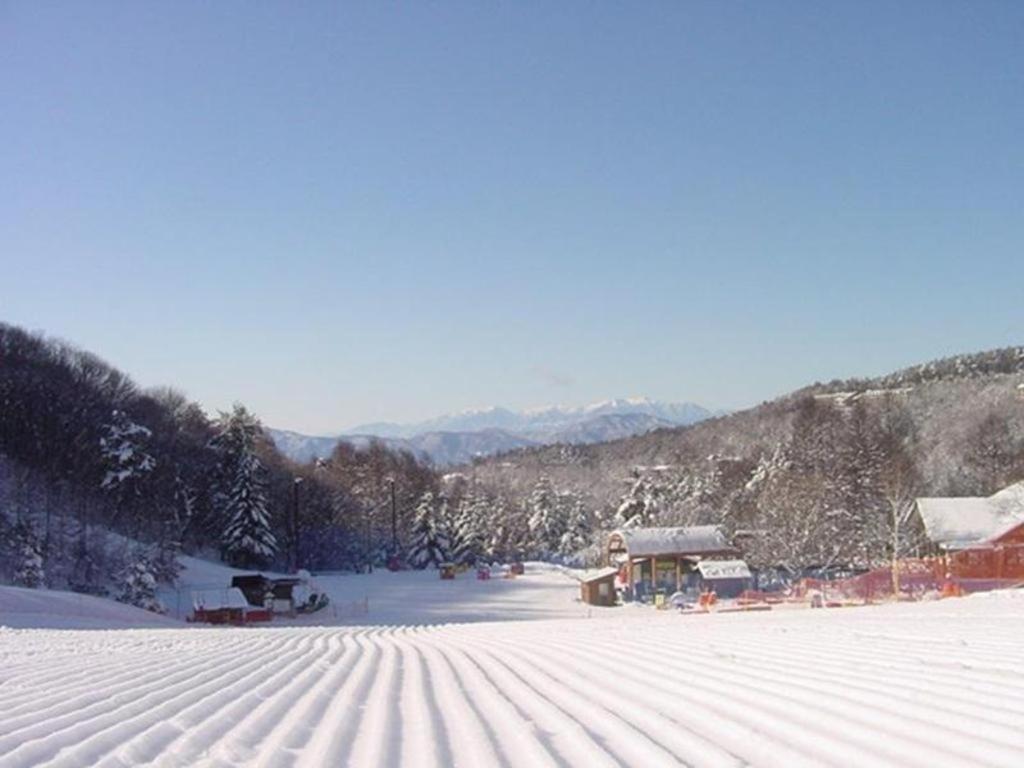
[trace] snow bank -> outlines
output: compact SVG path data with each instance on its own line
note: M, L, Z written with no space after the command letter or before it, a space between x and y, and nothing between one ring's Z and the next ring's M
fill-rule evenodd
M108 599L63 591L9 587L0 587L0 626L14 628L54 628L73 629L151 627L181 627L178 621Z

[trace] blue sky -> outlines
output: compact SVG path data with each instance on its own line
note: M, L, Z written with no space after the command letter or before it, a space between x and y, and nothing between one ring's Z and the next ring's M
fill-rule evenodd
M142 385L173 384L213 410L243 400L272 425L324 433L374 419L409 420L491 403L516 407L639 395L732 408L755 403L817 379L882 372L939 356L1024 342L1024 2L282 3L0 3L0 15L0 318L71 340L129 371Z

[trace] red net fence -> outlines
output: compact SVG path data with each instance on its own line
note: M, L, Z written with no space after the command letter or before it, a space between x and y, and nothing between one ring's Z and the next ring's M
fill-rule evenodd
M901 598L915 599L936 592L947 596L1024 585L1024 545L1015 544L957 551L940 557L900 560L896 569L898 578L894 579L893 567L882 567L844 579L830 580L806 578L794 585L793 597L806 599L819 597L823 600L870 601L892 599L897 587Z

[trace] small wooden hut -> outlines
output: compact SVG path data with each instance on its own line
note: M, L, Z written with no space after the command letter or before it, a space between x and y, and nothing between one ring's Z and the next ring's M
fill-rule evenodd
M614 606L616 602L615 580L619 570L614 567L608 567L582 577L580 581L581 591L581 601L590 605L607 606Z

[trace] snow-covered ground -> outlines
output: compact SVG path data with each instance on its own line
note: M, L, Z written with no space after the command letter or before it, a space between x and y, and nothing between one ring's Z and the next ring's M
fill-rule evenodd
M313 580L315 587L329 596L332 602L325 611L291 621L277 618L277 623L320 624L424 624L582 617L603 609L590 610L578 602L578 583L563 569L541 563L528 563L526 575L512 580L495 577L488 581L477 581L473 572L462 573L455 581L442 581L436 571L410 571L393 573L379 568L371 574L318 574ZM186 557L182 559L185 569L179 579L179 589L162 589L159 596L172 614L184 618L191 608L192 589L214 589L228 586L233 575L252 571L237 571L221 564Z
M362 576L382 615L402 622L391 626L139 629L107 631L0 630L0 768L16 766L554 766L941 766L1022 766L1024 757L1024 592L916 604L744 614L684 615L640 609L607 609L585 619L585 609L571 601L576 585L558 573L546 572L508 582L438 581L435 574ZM495 613L505 618L531 618L533 597L547 610L576 617L523 621L479 621ZM420 624L439 621L454 616L475 623Z
M0 627L17 628L90 629L165 627L181 626L179 621L107 599L63 591L29 589L13 587L0 587Z

